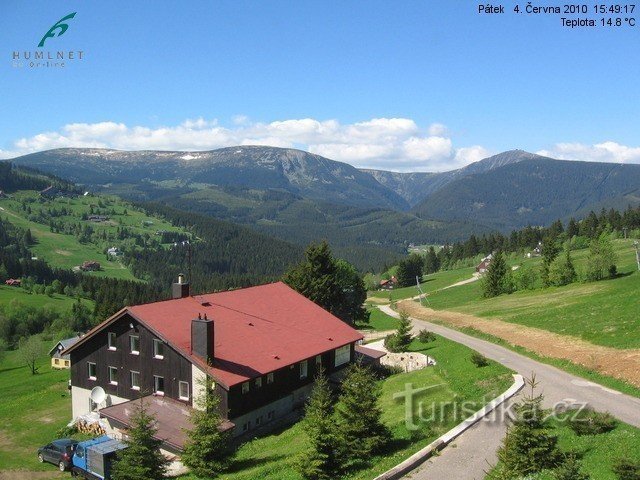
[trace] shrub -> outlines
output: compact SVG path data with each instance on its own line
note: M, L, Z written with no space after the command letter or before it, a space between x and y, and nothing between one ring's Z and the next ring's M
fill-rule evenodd
M73 436L79 432L76 425L74 424L72 425L68 425L61 428L56 432L55 436L58 438L68 438Z
M421 329L423 330L420 330L417 337L420 342L425 343L429 343L436 340L436 335L432 332L429 331L425 329Z
M591 477L587 474L581 472L581 466L579 461L574 454L568 454L564 459L560 465L553 473L554 480L590 480Z
M572 430L578 435L595 435L608 432L616 428L617 422L615 418L608 413L602 413L592 410L583 410L573 417L569 425Z
M473 364L480 368L489 365L489 360L484 356L478 352L474 352L471 356L471 360Z
M613 471L619 480L640 480L640 461L627 458L620 458L615 461L613 465Z
M396 334L390 334L385 338L384 343L385 348L390 352L394 353L398 353L402 351L401 342Z

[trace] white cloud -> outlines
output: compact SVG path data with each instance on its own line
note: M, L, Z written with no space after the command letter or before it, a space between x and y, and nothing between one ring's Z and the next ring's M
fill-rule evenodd
M191 151L206 150L235 145L263 145L298 148L359 167L381 168L402 171L423 171L446 170L458 167L462 157L458 153L466 149L455 149L444 125L435 122L425 129L420 128L414 120L405 118L377 118L345 125L334 119L322 121L310 118L280 120L267 123L251 121L247 116L239 115L232 119L231 126L223 126L215 119L196 118L188 119L177 125L152 128L144 126L129 126L118 122L78 123L68 124L55 131L43 132L33 136L16 140L10 150L0 150L0 158L9 158L28 153L56 148L69 147L110 148L124 150L182 150Z
M598 144L589 145L578 143L561 143L555 144L552 148L545 150L541 150L535 153L553 158L568 160L572 160L615 163L640 163L640 147L630 147L611 141L606 141Z
M448 134L448 128L444 125L440 123L434 123L429 126L428 130L428 134L432 136L447 136Z

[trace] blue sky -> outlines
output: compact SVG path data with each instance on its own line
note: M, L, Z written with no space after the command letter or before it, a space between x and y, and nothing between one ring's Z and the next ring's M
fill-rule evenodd
M640 102L638 48L640 28L603 29L570 29L561 26L559 16L515 14L478 15L476 3L458 0L384 1L115 1L103 2L2 0L0 23L0 83L3 92L0 119L0 156L6 157L59 146L90 146L135 149L173 149L200 150L240 143L261 143L302 148L359 166L404 170L446 170L506 149L519 148L563 158L640 163ZM65 35L48 39L43 50L82 50L85 57L62 68L14 67L12 51L35 51L40 38L59 18L77 11ZM508 11L516 3L504 2Z

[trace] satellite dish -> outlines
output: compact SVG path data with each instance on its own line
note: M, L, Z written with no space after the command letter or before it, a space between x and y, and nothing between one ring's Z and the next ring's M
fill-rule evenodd
M103 402L104 402L106 398L106 394L103 388L98 386L92 389L90 395L91 400L96 404L99 405Z

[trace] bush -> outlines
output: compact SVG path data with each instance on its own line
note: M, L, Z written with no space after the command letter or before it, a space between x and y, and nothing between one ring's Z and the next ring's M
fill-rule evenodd
M640 480L640 461L627 458L620 458L615 461L613 467L613 471L619 480Z
M68 425L63 427L58 430L55 435L58 438L69 438L79 433L77 426L74 424L70 426Z
M402 351L402 343L399 338L396 334L390 334L385 338L384 343L385 348L390 352L394 353L398 353Z
M423 330L420 330L417 337L420 342L425 343L429 343L436 340L436 335L432 332L429 331L425 329L421 329Z
M617 424L617 420L608 413L602 413L592 410L583 410L573 417L569 424L570 428L578 435L595 435L608 432L616 428Z
M471 360L474 365L479 368L489 365L489 360L484 356L478 352L474 352L471 356Z
M565 456L564 460L560 465L553 473L554 480L590 480L591 477L587 474L582 473L580 468L581 466L575 455L571 454Z

